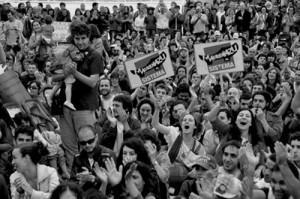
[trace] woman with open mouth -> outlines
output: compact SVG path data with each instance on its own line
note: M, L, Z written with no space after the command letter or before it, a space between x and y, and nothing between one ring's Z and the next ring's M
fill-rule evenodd
M192 166L197 158L202 155L206 155L206 151L204 146L197 140L195 139L194 135L197 131L197 124L195 119L193 115L184 113L180 117L180 129L176 127L172 126L166 126L160 123L159 122L159 118L160 106L156 102L156 107L152 119L152 126L159 132L163 134L166 141L168 145L168 154L172 165L170 169L169 185L177 190L179 190L181 183L183 182Z
M250 109L242 109L237 112L237 116L232 123L225 123L219 119L218 114L221 108L220 102L210 112L206 113L204 117L211 122L213 129L217 132L220 142L218 149L216 152L217 155L216 158L218 162L222 162L222 150L221 152L222 147L227 141L231 140L235 140L240 141L242 146L248 143L252 144L254 152L260 152L264 147L263 137L258 133L263 131L260 127L256 126L255 118Z

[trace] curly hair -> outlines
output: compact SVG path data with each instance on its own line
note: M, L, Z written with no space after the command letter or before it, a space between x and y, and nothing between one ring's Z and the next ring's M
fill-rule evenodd
M121 147L119 155L117 159L117 165L122 165L123 159L123 150L125 146L134 150L137 155L137 161L140 161L148 165L151 165L152 167L152 163L149 156L147 151L142 140L140 138L132 137L123 142L122 146Z

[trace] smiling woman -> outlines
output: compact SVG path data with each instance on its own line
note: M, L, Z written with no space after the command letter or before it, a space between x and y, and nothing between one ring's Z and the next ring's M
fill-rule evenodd
M226 123L219 118L217 116L220 111L220 104L218 104L208 113L205 114L205 118L209 120L211 123L214 131L216 131L220 140L220 145L219 150L216 151L216 160L220 163L222 160L222 151L220 150L225 143L230 140L235 140L239 142L243 145L247 143L251 143L255 152L259 152L263 145L262 146L263 141L263 137L259 135L260 131L256 124L255 118L251 110L247 109L242 109L237 112L237 116L235 120L231 123Z

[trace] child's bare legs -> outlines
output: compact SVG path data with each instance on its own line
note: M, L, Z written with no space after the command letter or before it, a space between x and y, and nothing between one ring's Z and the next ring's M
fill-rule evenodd
M60 146L58 149L58 162L60 167L62 171L62 177L65 178L69 179L70 178L70 174L66 165L66 162L63 149Z
M65 93L66 97L66 101L64 103L65 106L73 110L77 110L76 109L72 103L71 101L72 95L72 85L75 81L75 77L74 79L73 75L68 75L70 76L66 77L65 82L66 86Z

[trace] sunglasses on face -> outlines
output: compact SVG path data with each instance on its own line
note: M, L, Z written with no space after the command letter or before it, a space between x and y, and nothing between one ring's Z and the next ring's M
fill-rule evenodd
M91 145L92 144L94 143L95 139L95 137L86 141L80 141L79 143L80 145L85 146L87 144Z
M38 89L38 87L32 86L28 88L36 90Z

